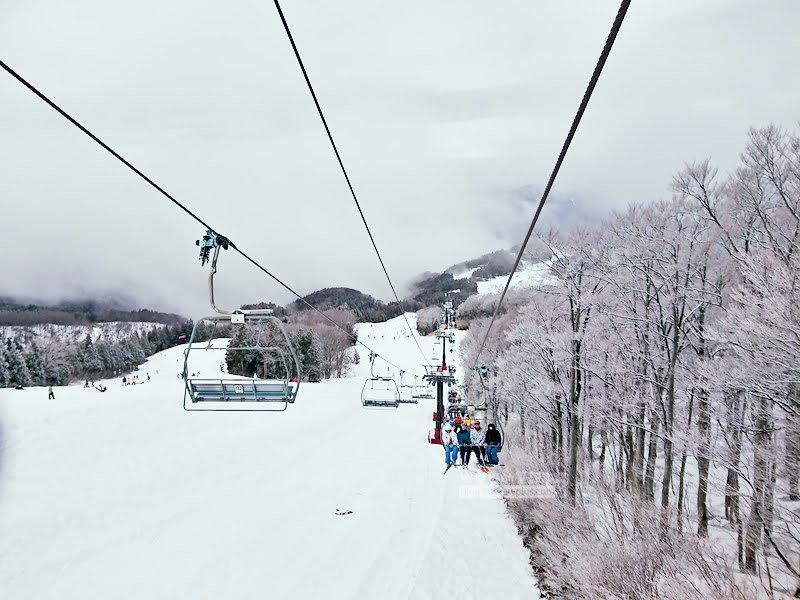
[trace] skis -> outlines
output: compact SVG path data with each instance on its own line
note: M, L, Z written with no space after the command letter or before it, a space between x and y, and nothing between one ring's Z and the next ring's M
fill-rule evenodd
M488 465L484 465L479 467L480 471L485 473L489 473L490 470ZM444 469L443 475L447 473L450 469L452 467L456 466L454 463L450 463L445 470ZM461 465L466 468L468 466L466 465Z

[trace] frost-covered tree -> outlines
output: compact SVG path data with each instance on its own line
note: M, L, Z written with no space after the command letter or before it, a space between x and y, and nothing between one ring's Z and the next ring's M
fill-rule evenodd
M0 342L0 387L6 387L10 386L11 382L10 372L8 362L6 356L6 345Z
M27 353L25 353L25 360L30 376L32 384L40 386L46 385L47 379L46 369L43 352L36 343L33 343Z
M23 353L23 347L16 339L8 338L5 345L6 354L5 358L8 365L9 377L9 384L13 386L26 386L31 385L31 378Z
M103 362L92 340L90 335L87 335L81 346L80 353L80 359L84 376L88 376L93 373L101 372L104 368Z

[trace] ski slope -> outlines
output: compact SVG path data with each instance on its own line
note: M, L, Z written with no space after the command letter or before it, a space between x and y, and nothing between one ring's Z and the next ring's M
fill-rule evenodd
M0 463L0 594L3 599L97 599L402 598L438 598L454 596L460 586L474 598L539 598L526 552L489 474L452 468L444 477L444 450L425 441L435 401L389 409L362 409L359 393L370 368L364 350L351 378L302 385L297 403L281 413L187 413L182 408L182 348L173 348L151 358L137 373L148 383L122 387L120 379L107 381L105 394L79 385L54 389L56 400L47 400L47 388L0 389L1 458ZM401 317L385 323L359 325L360 340L412 374L421 372L422 358ZM206 376L219 371L220 351L192 363ZM424 351L431 357L433 338L421 338ZM375 369L395 371L378 358Z
M517 290L536 288L546 285L553 285L558 283L558 279L554 278L550 271L554 259L543 262L535 263L522 262L520 267L512 279L510 289ZM504 275L486 280L477 282L478 290L478 295L497 294L502 292L508 280L508 276Z

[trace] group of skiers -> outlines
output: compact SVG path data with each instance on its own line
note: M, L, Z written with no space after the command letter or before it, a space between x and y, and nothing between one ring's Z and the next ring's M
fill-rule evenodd
M144 383L144 382L139 380L138 375L134 375L130 377L122 377L122 386L129 385L134 385ZM150 376L147 372L147 381L150 382Z
M498 454L501 447L501 433L490 423L486 431L482 429L480 421L475 421L471 427L465 422L457 423L452 419L443 425L441 438L445 451L445 462L448 467L455 464L460 452L461 464L465 466L469 464L470 457L474 451L478 463L481 468L491 465L499 464Z

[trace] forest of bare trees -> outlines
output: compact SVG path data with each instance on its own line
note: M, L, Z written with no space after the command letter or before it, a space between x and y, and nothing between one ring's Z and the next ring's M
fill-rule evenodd
M529 545L544 587L565 598L741 598L794 596L800 581L800 240L800 134L771 126L750 131L738 168L721 175L708 160L686 165L673 179L670 199L632 207L614 214L602 225L540 235L553 254L552 282L532 292L498 320L480 360L490 366L489 381L507 437L501 480L507 490L524 490L532 478L547 485L528 485L532 492L506 496ZM470 325L474 335L462 349L465 361L473 361L486 321L476 320Z

